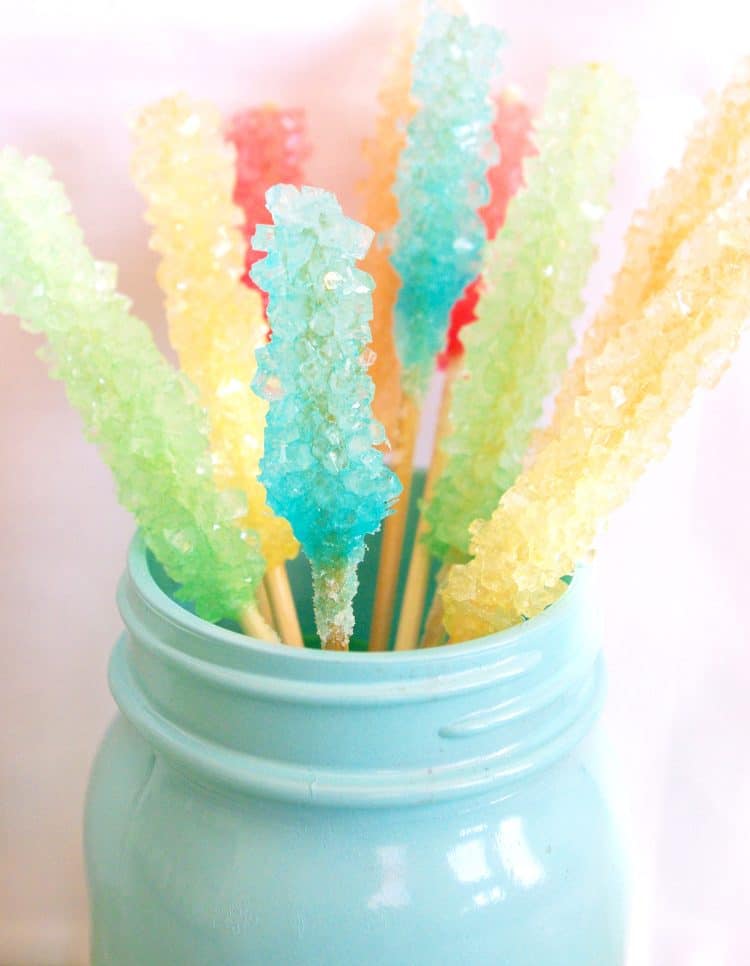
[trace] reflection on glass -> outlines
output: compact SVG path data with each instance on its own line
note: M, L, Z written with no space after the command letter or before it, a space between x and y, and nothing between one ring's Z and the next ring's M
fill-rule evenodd
M545 875L544 867L533 853L526 837L521 816L512 816L502 820L495 836L496 847L503 867L511 880L524 888L531 888L544 880Z
M482 908L501 901L505 898L505 892L500 886L496 885L490 889L479 893L473 896L473 901L476 907Z
M378 847L377 854L381 872L381 880L379 888L368 900L368 908L375 910L382 908L400 908L408 905L412 901L406 885L406 878L407 864L405 847L398 845Z
M484 841L480 839L473 839L457 845L448 851L447 855L448 861L457 880L462 883L473 883L490 878L491 872L487 860Z

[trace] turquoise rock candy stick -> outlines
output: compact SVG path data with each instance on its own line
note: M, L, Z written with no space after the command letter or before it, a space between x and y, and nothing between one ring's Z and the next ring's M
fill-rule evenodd
M191 385L170 367L155 345L150 330L130 313L128 300L117 292L115 266L94 260L87 249L62 186L53 179L48 163L7 150L0 152L0 310L18 314L27 329L47 336L43 354L52 366L52 375L64 381L69 400L82 416L87 437L97 443L115 478L120 502L134 514L150 549L181 588L178 596L193 603L198 614L209 620L238 615L252 600L264 566L256 540L247 542L232 520L244 511L244 497L231 491L220 494L213 486L206 419Z
M404 388L409 396L420 401L427 388L437 354L443 349L451 310L468 283L478 274L486 232L477 210L489 200L487 170L497 157L492 128L495 113L489 87L497 70L502 34L488 25L473 25L466 16L455 16L432 4L419 37L413 65L412 95L420 108L408 124L406 145L402 152L394 190L401 216L394 230L392 261L402 280L395 311L395 339L403 370Z
M269 295L268 314L272 332L271 342L257 351L258 371L253 385L270 402L260 474L274 512L288 519L312 566L315 617L321 642L329 649L346 649L353 629L352 603L357 587L356 570L363 557L365 536L378 530L401 486L375 446L383 441L383 427L373 419L371 409L374 387L366 369L372 307L372 279L354 265L366 253L373 236L372 230L344 216L334 195L319 189L277 184L265 197L275 225L258 227L253 240L254 249L269 253L251 269L254 282Z
M541 416L544 399L556 386L574 339L573 323L583 308L582 291L596 253L595 236L607 209L614 164L631 127L634 98L630 86L608 67L588 65L554 73L534 137L539 154L524 163L526 186L510 201L504 226L485 252L483 272L484 286L477 308L477 322L465 330L464 370L454 382L449 417L450 432L440 446L441 471L425 514L429 529L426 539L432 553L441 560L464 560L470 541L469 527L473 520L489 518L502 494L517 477L535 425Z

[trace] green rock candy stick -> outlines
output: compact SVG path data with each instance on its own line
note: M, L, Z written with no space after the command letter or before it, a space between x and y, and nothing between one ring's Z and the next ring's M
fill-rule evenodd
M425 514L429 529L426 540L432 553L443 561L466 559L472 520L488 518L520 470L534 426L542 414L543 400L556 386L574 339L573 323L583 308L582 291L596 253L594 237L606 212L614 164L632 124L633 98L630 86L607 66L587 65L555 73L534 133L538 155L524 162L525 187L510 201L504 226L486 249L483 269L484 287L477 307L477 322L466 329L464 368L453 383L448 436L441 441L441 471Z
M244 497L231 491L220 494L213 485L206 418L192 386L161 355L147 326L130 314L128 300L117 292L115 266L95 261L87 249L62 186L53 179L49 165L39 158L25 159L11 149L0 151L0 309L20 316L26 329L46 335L47 343L41 353L52 365L52 375L64 381L69 400L82 416L87 437L97 443L116 480L120 502L134 514L149 547L172 578L181 585L178 596L193 603L198 614L209 620L238 615L252 600L264 566L257 543L246 542L232 520L244 510Z

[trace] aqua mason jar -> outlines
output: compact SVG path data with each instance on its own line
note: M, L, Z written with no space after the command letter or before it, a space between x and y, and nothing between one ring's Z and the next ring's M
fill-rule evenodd
M118 598L126 629L112 653L109 685L121 712L103 741L91 775L85 829L94 966L344 966L464 964L468 966L620 966L624 960L624 885L618 841L603 785L597 723L603 695L603 668L585 573L578 574L562 598L540 616L506 632L465 644L395 654L331 653L264 643L200 620L173 601L136 536ZM362 587L371 588L376 560L373 553L362 567ZM300 569L291 578L302 596Z

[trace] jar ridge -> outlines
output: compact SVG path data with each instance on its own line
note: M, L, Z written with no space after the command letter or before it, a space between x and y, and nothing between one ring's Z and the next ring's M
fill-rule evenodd
M578 574L566 594L543 615L518 627L481 641L408 654L330 654L261 643L199 620L173 602L155 582L141 538L135 537L118 599L127 632L115 648L110 669L110 687L124 715L167 759L200 772L206 780L256 795L330 805L414 804L476 793L519 779L555 762L584 737L598 715L603 695L603 668L598 641L585 601L585 574Z

